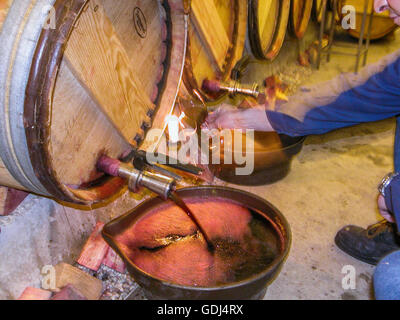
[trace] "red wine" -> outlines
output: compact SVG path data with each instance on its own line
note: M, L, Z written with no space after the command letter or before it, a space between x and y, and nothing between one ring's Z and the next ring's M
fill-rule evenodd
M140 269L161 280L182 285L198 287L210 287L228 284L248 279L264 271L271 265L282 250L282 240L276 227L255 210L243 206L233 201L221 198L194 197L185 200L184 204L195 214L195 218L207 232L207 236L211 239L215 249L212 253L207 247L199 229L184 211L179 208L173 201L165 202L145 213L117 239L129 259Z
M179 207L185 212L197 227L199 231L203 236L207 244L209 251L214 252L215 248L212 242L203 228L199 222L196 217L181 198L174 192L170 194L170 199Z

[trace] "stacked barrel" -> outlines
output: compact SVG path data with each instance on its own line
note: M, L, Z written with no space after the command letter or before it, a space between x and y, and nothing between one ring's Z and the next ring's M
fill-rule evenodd
M309 0L230 0L226 1L210 0L191 0L191 20L189 32L188 49L184 75L185 90L194 98L199 98L205 101L212 99L200 88L204 79L217 79L223 81L228 79L234 66L242 57L244 49L247 44L251 52L257 59L272 60L278 56L286 36L288 29L296 38L303 38L308 26L312 12L313 2Z
M299 39L303 39L312 16L320 24L322 17L324 4L326 4L327 12L332 11L336 5L336 15L334 19L339 26L349 13L348 8L354 9L356 22L355 28L347 30L351 36L359 38L364 10L364 1L354 0L249 0L230 0L226 1L208 0L191 0L191 22L189 34L189 45L184 77L185 89L195 98L202 98L206 101L211 98L201 90L201 84L204 79L218 79L222 81L227 80L233 67L239 60L246 45L251 54L257 59L270 61L275 59L279 54L287 34ZM380 14L374 14L371 39L379 39L392 32L396 27L387 12ZM368 13L371 14L373 9L373 0L366 0L368 4Z

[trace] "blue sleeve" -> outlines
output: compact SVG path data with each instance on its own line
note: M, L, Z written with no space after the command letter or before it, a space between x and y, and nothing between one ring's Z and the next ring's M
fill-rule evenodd
M267 110L267 115L273 128L279 133L294 136L303 136L315 134L322 134L333 130L366 122L376 121L400 115L400 52L397 52L383 59L378 63L365 68L360 74L343 74L331 81L313 87L292 97L289 102L282 104L275 110Z

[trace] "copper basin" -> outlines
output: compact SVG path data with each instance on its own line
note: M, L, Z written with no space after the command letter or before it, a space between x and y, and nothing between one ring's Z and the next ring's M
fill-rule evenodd
M289 252L291 241L291 233L289 225L284 216L272 205L264 199L244 191L222 187L205 186L201 187L186 188L176 191L183 200L189 200L193 197L211 198L216 197L233 201L254 212L268 223L276 234L278 253L264 270L241 281L212 287L203 287L185 286L165 281L155 277L136 266L129 257L128 251L118 239L131 232L133 226L151 210L165 203L165 201L158 197L147 200L131 211L106 225L103 230L103 237L107 242L124 260L131 275L144 290L147 297L151 299L192 300L198 299L215 300L262 299L266 293L267 287L277 275Z
M291 137L284 135L279 135L273 132L255 132L254 139L254 150L246 150L246 136L242 134L242 143L243 149L233 152L232 145L234 141L227 145L221 139L220 155L220 164L210 164L209 166L214 175L220 179L233 184L242 185L254 186L270 184L278 181L282 179L289 173L293 157L301 151L305 138L303 137ZM254 159L254 169L252 173L248 175L237 175L237 168L245 167L235 162L236 157L236 153L240 153ZM224 157L227 149L233 164L226 164ZM210 151L210 160L212 156L212 151Z

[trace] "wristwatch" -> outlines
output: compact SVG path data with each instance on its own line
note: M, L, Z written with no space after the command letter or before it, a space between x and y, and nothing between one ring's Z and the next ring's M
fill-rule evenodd
M390 184L395 177L399 175L399 173L388 173L383 179L381 183L378 187L378 189L381 195L384 196L385 196L385 191L386 187Z

